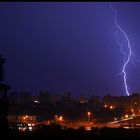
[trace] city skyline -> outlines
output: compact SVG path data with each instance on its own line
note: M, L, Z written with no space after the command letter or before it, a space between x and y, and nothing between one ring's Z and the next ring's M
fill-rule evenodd
M44 3L42 2L33 3L29 2L19 3L4 3L0 3L0 17L1 21L0 26L1 33L0 34L0 52L5 59L6 57L6 62L4 67L5 75L4 81L10 85L12 91L20 91L25 90L30 91L35 95L41 90L48 91L54 93L62 93L69 91L75 96L84 95L88 96L95 95L103 96L108 94L121 96L126 95L122 76L117 74L121 72L123 63L123 56L120 52L120 48L118 41L125 44L125 40L122 34L118 33L117 38L115 37L116 27L114 21L114 13L107 2L64 2L54 3L48 2ZM140 56L139 41L140 32L139 31L140 3L132 2L112 2L113 7L118 11L118 22L121 27L127 34L130 40L130 43L134 53L139 57ZM138 76L140 73L140 67L139 63L135 63L135 65L130 62L126 69L127 73L127 81L130 93L140 93L139 79ZM127 52L126 48L122 48Z

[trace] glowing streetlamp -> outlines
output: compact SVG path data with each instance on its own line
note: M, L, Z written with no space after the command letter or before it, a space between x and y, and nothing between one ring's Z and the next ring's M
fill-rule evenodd
M113 106L110 106L110 109L113 109Z
M125 117L126 118L130 117L126 114Z
M114 117L114 120L117 121L117 118Z
M61 116L55 115L54 118L55 116L55 121L58 123L62 123L64 120L63 116Z
M58 119L60 123L61 125L63 121L63 117L61 116L60 115Z
M59 118L60 122L62 122L63 118L61 115Z
M88 121L90 121L91 113L92 112L87 112L88 117Z

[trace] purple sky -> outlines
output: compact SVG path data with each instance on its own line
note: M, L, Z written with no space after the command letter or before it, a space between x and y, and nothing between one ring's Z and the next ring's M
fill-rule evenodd
M41 90L47 90L56 93L63 93L66 91L71 91L73 95L104 95L108 94L117 95L125 95L123 80L122 76L116 76L117 73L121 72L123 61L123 57L119 50L120 48L115 37L116 26L114 20L114 14L107 2L95 2L89 3L83 2L65 2L41 3L19 2L21 3L14 2L10 3L0 3L0 53L7 59L7 63L5 65L5 82L10 85L12 91L17 91L28 90L35 94L36 94ZM129 37L132 49L137 54L135 55L140 56L140 3L134 3L130 2L122 3L111 3L118 12L118 23L125 31ZM131 92L140 92L140 63L136 66L129 63L126 70L128 78L127 81ZM119 38L124 41L124 37L120 35Z

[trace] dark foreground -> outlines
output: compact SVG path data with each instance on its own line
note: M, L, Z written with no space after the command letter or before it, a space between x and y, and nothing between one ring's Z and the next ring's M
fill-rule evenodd
M44 139L53 140L57 139L66 140L90 140L104 138L102 139L115 138L140 138L140 129L133 129L115 128L105 128L97 129L99 128L94 128L90 131L87 131L82 128L82 127L76 130L72 129L63 129L59 126L55 125L56 126L42 126L42 127L31 132L27 131L28 132L24 132L13 130L8 130L7 133L1 133L1 138L0 138L1 140L3 135L4 136L3 140L4 139L20 140L29 140Z

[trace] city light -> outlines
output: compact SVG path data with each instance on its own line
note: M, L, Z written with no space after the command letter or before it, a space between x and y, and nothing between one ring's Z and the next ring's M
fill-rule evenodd
M28 126L31 126L31 124L28 124Z
M85 127L86 132L87 131L90 131L92 129L90 128L92 127L89 126Z
M34 104L35 103L39 104L40 102L38 100L34 100Z
M55 115L55 121L60 122L64 121L63 120L63 116L61 116Z
M114 118L115 122L117 119L118 118Z
M32 131L32 127L29 127L29 131Z
M90 119L91 115L91 112L87 112L88 117L88 121L90 121L91 117Z
M91 114L91 112L90 112L87 113L89 117Z
M32 124L32 126L35 126L35 124Z
M114 109L115 107L111 105L110 108L110 109Z
M114 106L110 106L110 109L114 108L112 107Z
M59 120L62 121L63 119L62 115L61 117L60 115Z
M125 117L126 118L130 117L126 114Z
M132 116L135 117L135 114L133 112Z

